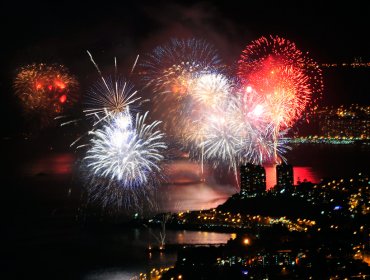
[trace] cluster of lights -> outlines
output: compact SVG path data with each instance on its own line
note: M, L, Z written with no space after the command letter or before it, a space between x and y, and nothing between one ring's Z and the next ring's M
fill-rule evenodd
M333 210L328 212L341 211L339 212L348 211L347 214L353 215L360 214L365 215L370 213L370 203L369 199L370 193L370 178L364 174L360 173L356 177L347 179L341 179L333 180L315 185L308 190L297 187L292 195L299 196L303 198L306 197L308 201L312 203L313 205L323 203L328 203L333 205ZM325 215L325 210L320 213ZM330 228L336 228L334 225Z
M288 250L278 251L274 253L266 253L262 254L258 253L257 255L251 256L240 257L234 256L221 257L217 258L216 266L225 266L240 265L245 268L249 268L259 266L268 266L272 264L282 267L282 269L286 269L289 266L294 266L299 262L301 258L305 258L306 256L300 253L298 255L292 254L292 251ZM249 273L243 273L246 275Z
M347 106L343 105L338 106L340 107L330 106L323 107L320 109L316 110L316 114L327 116L331 116L335 115L339 117L354 117L360 115L370 115L370 106L365 106L358 104L354 103Z
M359 244L353 247L353 258L356 260L360 260L370 265L370 254L365 250L365 245L362 243ZM370 235L369 236L370 238Z
M334 139L334 141L348 141L366 140L370 139L370 106L362 106L358 104L352 104L349 106L342 105L338 107L331 106L318 109L312 117L318 121L321 129L321 134L328 139Z
M162 275L174 267L172 265L171 267L159 268L158 269L154 268L147 273L140 273L138 280L158 280L162 278ZM179 275L175 278L172 279L177 280L182 279L182 275ZM136 277L132 280L136 279L135 280L137 279Z
M179 224L195 224L204 227L225 227L234 229L249 228L256 226L270 226L274 224L278 224L286 227L290 231L297 231L301 232L306 231L311 227L315 226L317 222L306 219L298 219L295 221L282 217L277 218L273 217L257 215L243 215L239 213L224 212L216 209L212 209L210 210L190 212L185 213L183 212L179 213L173 217Z
M307 144L305 143L314 144L323 144L344 145L353 144L357 141L363 140L362 138L354 137L347 137L343 136L341 137L337 136L333 137L327 136L329 137L323 136L319 136L315 135L315 136L302 137L290 138L286 138L286 143L299 144Z
M319 65L323 68L333 68L342 67L361 68L366 68L370 67L370 62L362 62L362 58L355 58L353 62L349 63L344 62L340 63L323 63Z

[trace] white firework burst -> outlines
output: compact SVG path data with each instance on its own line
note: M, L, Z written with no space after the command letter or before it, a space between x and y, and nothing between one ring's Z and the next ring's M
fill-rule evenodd
M197 77L194 81L191 88L191 95L192 99L204 106L210 107L214 107L219 105L223 103L226 98L231 94L232 86L228 78L225 75L217 73L212 73L202 74Z
M115 197L122 202L122 199L128 201L130 196L134 193L149 189L160 176L161 169L160 165L164 158L163 153L167 147L163 139L165 135L158 130L159 121L155 121L149 124L144 124L148 113L141 115L137 114L133 119L127 109L122 113L108 119L102 128L91 132L92 138L90 142L91 146L87 151L84 161L89 172L89 178L90 184L88 188L95 197L101 195L102 200L107 199L103 194L109 193L110 198ZM135 201L135 197L131 198Z

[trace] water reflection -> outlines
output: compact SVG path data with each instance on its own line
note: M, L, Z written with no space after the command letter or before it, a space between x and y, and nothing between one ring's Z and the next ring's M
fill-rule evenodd
M71 153L52 153L50 154L44 155L35 159L29 162L26 162L22 170L24 175L38 175L42 174L49 175L71 175L75 159L75 156Z
M132 230L121 235L121 242L115 246L115 250L119 250L123 252L123 255L127 255L128 250L135 250L134 258L127 259L122 259L122 265L114 267L98 269L92 269L86 272L85 275L84 280L105 280L128 279L133 279L133 277L137 277L140 273L149 271L153 268L173 266L177 258L176 252L160 252L146 253L145 248L151 242L149 241L156 242L152 235L155 234L159 234L159 230L153 229L151 230ZM231 238L235 238L235 234L229 233L220 233L196 231L191 231L181 230L183 231L168 230L166 234L166 244L214 244L225 243ZM134 236L136 237L132 240L126 237L130 237Z
M225 202L230 196L238 191L238 188L233 175L224 170L216 170L209 166L205 165L203 174L201 171L200 165L187 159L178 159L165 166L167 182L158 188L158 198L161 211L166 211L177 212L187 210L196 210L213 208ZM318 182L325 176L348 176L354 170L360 170L368 163L369 149L355 147L317 146L308 146L297 146L287 156L288 160L294 167L294 183L296 184L300 181ZM74 165L75 157L72 153L49 153L32 159L22 165L22 171L23 175L31 176L47 174L48 175L55 175L64 180L69 180ZM276 185L276 170L274 165L266 165L266 172L267 190ZM339 154L343 160L339 161L337 159Z
M226 243L233 235L230 233L205 232L203 231L188 231L185 230L181 231L169 231L166 235L166 243L187 244L213 244Z
M112 268L108 270L96 271L89 274L85 277L82 279L87 280L121 280L136 279L134 278L138 276L138 274L136 271L128 272L124 270L121 268Z
M209 166L205 166L203 174L201 172L200 165L196 163L183 160L178 160L167 166L168 180L169 183L160 187L160 192L162 192L164 200L163 205L165 211L179 211L184 210L207 209L216 207L237 191L236 187L231 184L224 184L218 183L213 171ZM26 175L37 175L41 174L56 175L70 175L74 166L75 156L71 153L58 153L43 156L25 164L22 172ZM294 183L296 184L300 181L308 181L316 183L320 181L322 175L319 170L306 166L294 166ZM272 188L276 183L276 165L265 165L266 173L266 181L267 189ZM195 197L194 193L198 194Z
M210 166L205 165L203 174L199 164L185 160L177 160L167 166L169 183L164 185L159 188L160 198L160 203L162 206L163 211L177 212L187 210L194 210L214 208L223 203L234 193L238 190L231 184L223 183L219 183L215 176L214 171Z

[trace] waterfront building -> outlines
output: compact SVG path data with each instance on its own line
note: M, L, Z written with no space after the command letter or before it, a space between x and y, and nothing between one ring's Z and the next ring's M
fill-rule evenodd
M250 196L262 193L266 191L266 174L265 169L263 166L247 163L249 164L243 165L240 167L241 185L241 194Z
M276 183L278 188L282 190L283 189L290 189L293 187L294 183L294 178L293 167L292 165L283 163L276 166Z

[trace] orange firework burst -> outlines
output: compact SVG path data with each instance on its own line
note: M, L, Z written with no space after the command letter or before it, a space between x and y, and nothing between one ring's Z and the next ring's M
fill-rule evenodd
M165 45L156 47L151 54L148 54L141 65L142 70L144 75L142 77L145 82L150 86L155 93L169 94L168 93L181 96L187 93L192 81L199 73L213 70L219 68L220 59L215 48L204 40L192 38L193 39L173 39Z
M316 62L306 56L297 48L295 44L283 38L270 36L269 38L263 37L253 42L245 48L238 63L238 75L242 80L244 85L250 89L250 93L258 94L261 98L262 102L259 108L264 112L264 116L277 127L278 130L288 128L301 118L305 110L313 110L317 107L315 103L321 95L323 88L323 84L321 71Z
M193 109L188 103L192 100L190 93L195 83L200 76L206 74L210 74L216 70L223 68L220 64L220 59L218 53L215 48L204 40L192 38L193 39L173 39L162 46L156 47L151 53L146 56L141 64L142 79L153 92L154 114L158 114L158 118L165 120L164 128L167 133L175 136L179 136L184 132L182 128L186 126L187 117Z
M75 77L69 74L67 68L62 65L49 65L41 63L28 65L19 69L14 81L15 92L22 104L26 113L33 113L39 115L43 122L48 122L50 119L63 112L64 108L71 106L77 99L77 95L78 83Z

